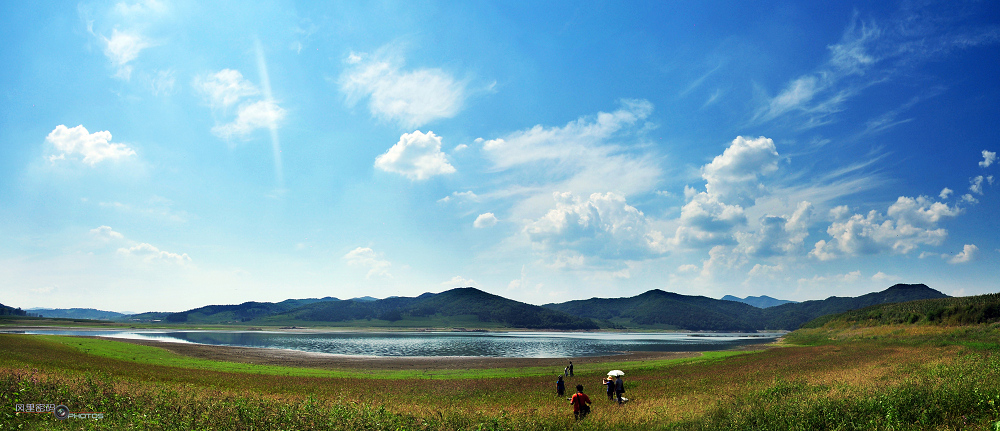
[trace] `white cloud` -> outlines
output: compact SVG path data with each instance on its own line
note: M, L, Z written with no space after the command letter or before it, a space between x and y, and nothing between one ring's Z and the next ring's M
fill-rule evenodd
M412 180L425 180L435 175L450 174L456 171L454 167L450 165L445 155L441 150L441 138L430 131L425 134L418 130L411 133L406 133L401 136L399 141L383 154L376 158L375 166L383 171L401 174Z
M622 100L622 108L610 113L600 112L594 117L582 117L563 126L547 128L539 125L495 139L481 141L484 154L493 162L493 167L499 171L514 170L521 183L525 177L544 190L537 198L547 200L547 194L557 190L585 194L608 191L608 178L614 178L615 191L626 195L654 190L662 171L658 162L647 154L637 154L618 143L629 140L629 135L641 133L635 126L644 125L643 121L652 113L653 105L646 100Z
M783 264L771 265L755 264L748 273L748 280L752 278L759 278L774 279L785 271L785 268Z
M474 287L479 285L475 281L471 279L467 279L459 275L455 275L452 279L441 283L442 286L446 288L469 287Z
M110 226L102 225L97 228L91 229L90 232L92 234L103 241L108 242L116 240L121 240L125 238L121 233L114 231Z
M461 110L466 96L465 83L457 80L448 73L440 69L432 68L409 70L402 70L402 59L387 52L392 48L387 46L374 55L351 53L346 62L352 66L341 75L339 83L342 90L347 96L348 103L353 104L362 99L368 98L370 113L377 118L394 121L405 127L418 127L432 121L443 118L451 118Z
M739 268L746 264L747 260L745 254L739 252L727 246L719 245L712 247L709 251L709 259L703 261L700 277L704 280L710 280L717 276L724 271Z
M829 212L830 216L834 220L839 220L843 218L849 214L851 209L846 205L841 205L831 209Z
M481 214L477 217L473 224L475 228L484 228L491 227L497 224L498 220L492 212L486 212L488 213Z
M682 207L680 220L681 226L677 227L674 237L670 239L670 243L677 246L696 247L732 243L732 230L736 227L746 223L746 218L743 208L738 205L727 205L719 201L716 197L705 192L701 192L693 195L689 202Z
M956 216L961 210L937 203L932 203L924 197L916 199L901 197L890 207L888 218L873 209L865 216L856 214L846 220L833 222L826 231L831 237L831 241L819 240L809 255L820 260L830 260L842 255L850 256L879 254L885 252L892 252L906 254L923 244L936 246L942 244L948 233L944 228L936 228L936 223L943 218Z
M740 245L740 249L750 256L757 257L767 257L793 254L801 249L804 241L808 234L808 223L813 211L813 205L809 202L804 201L799 203L795 212L790 216L778 216L768 215L760 218L760 229L755 233L743 232L737 232L735 236Z
M956 217L963 211L958 207L950 207L946 204L938 202L933 202L928 198L924 196L914 198L900 196L896 202L889 207L887 214L902 223L908 224L923 228L930 228L943 219Z
M759 178L777 170L778 154L772 140L764 137L749 139L742 137L737 137L721 155L715 157L712 162L702 167L702 176L706 181L706 191L711 195L715 196L722 202L741 205L745 207L750 204L758 197L766 193L764 186L759 182Z
M942 199L946 199L953 194L953 190L949 188L946 187L940 192L939 197Z
M136 59L142 50L151 46L150 42L140 34L135 32L121 32L117 29L113 29L112 36L110 39L103 37L102 38L105 43L105 49L104 54L108 57L112 64L117 70L115 76L125 80L129 80L132 72L132 67L129 63Z
M702 247L710 245L729 244L734 242L732 231L737 227L746 223L745 206L752 205L758 198L767 194L767 190L760 182L760 178L776 171L779 157L772 140L765 137L751 139L736 137L723 153L701 168L702 177L706 182L706 192L697 192L694 188L685 187L685 197L689 200L681 209L680 223L670 241L673 245L691 247Z
M996 152L991 152L983 149L982 154L984 160L979 162L979 166L985 168L991 166L994 162L996 160L997 156Z
M149 75L143 74L143 77L153 95L165 95L173 92L176 81L173 70L159 70L153 75Z
M685 265L680 265L677 269L678 272L684 273L695 272L699 270L699 266L692 264L683 264Z
M961 201L964 202L971 204L975 204L979 203L978 199L977 199L973 196L970 194L966 194L962 196Z
M982 185L985 178L981 175L970 179L970 185L969 190L974 193L981 195L983 195L983 190Z
M627 204L624 197L612 192L604 194L594 193L585 201L568 192L554 194L556 207L540 218L529 223L523 230L534 244L544 249L555 250L572 250L608 258L636 259L664 253L666 249L663 235L650 227L643 213L635 208Z
M213 134L224 139L230 139L234 136L241 138L246 138L249 134L258 129L269 128L285 119L286 111L271 100L262 100L249 104L240 105L238 112L237 117L233 122L214 126L211 130Z
M436 202L445 203L449 202L454 199L457 200L462 200L477 201L478 197L475 193L470 190L465 192L459 192L455 191L450 195L440 199Z
M901 277L886 274L883 272L879 271L871 277L872 280L878 282L883 282L898 281Z
M231 69L224 69L213 74L196 77L194 81L193 86L207 98L211 106L216 109L224 109L236 103L242 98L259 94L260 90L252 83L244 78L239 71Z
M343 256L343 259L347 260L348 265L363 267L369 269L365 278L370 278L376 276L388 278L392 278L392 275L388 271L391 265L389 261L381 259L381 256L372 249L367 247L358 247Z
M963 251L948 259L948 262L952 264L966 263L971 261L976 258L979 248L975 245L967 244L963 246Z
M131 247L118 249L118 253L128 256L132 256L140 258L148 262L153 261L166 261L181 264L192 261L186 253L182 254L173 253L161 250L151 244L145 243L140 243Z
M92 166L105 159L116 160L135 155L135 151L123 144L117 143L110 143L112 136L109 131L102 131L91 134L81 125L69 129L64 125L59 125L45 138L61 153L57 156L50 156L49 161L64 159L69 155L78 155L83 156L83 162Z

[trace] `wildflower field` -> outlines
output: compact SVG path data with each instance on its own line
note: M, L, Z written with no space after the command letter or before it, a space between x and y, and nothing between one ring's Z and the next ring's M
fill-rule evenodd
M185 358L157 348L106 340L0 334L0 430L60 429L253 430L282 429L407 430L559 430L563 429L790 430L997 430L1000 419L1000 323L965 326L900 325L803 329L789 334L773 348L744 352L712 352L698 358L619 363L590 363L577 359L576 376L567 378L567 389L582 383L594 402L593 414L576 422L566 398L555 396L555 371L535 368L424 373L374 370L369 374L348 371L234 364ZM621 407L606 400L600 380L610 368L624 368L629 403ZM17 412L15 406L29 403L66 405L72 412L101 412L102 419L57 419L50 413Z

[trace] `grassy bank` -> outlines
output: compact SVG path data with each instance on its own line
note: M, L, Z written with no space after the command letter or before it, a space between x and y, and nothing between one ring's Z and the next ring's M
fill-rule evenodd
M567 402L554 394L555 370L507 369L491 375L468 369L432 376L385 373L370 377L331 371L231 364L169 356L159 349L93 339L74 346L75 338L0 335L1 429L466 429L548 430L553 429L667 429L690 430L739 429L992 429L1000 417L1000 352L988 340L1000 339L999 326L938 327L902 325L880 328L804 329L786 336L785 347L744 354L720 353L698 360L611 364L577 363L577 376L569 379L567 387L583 383L595 402L594 413L583 422L574 422ZM104 412L104 419L56 421L51 415L13 412L17 403L62 403L74 411ZM625 369L630 403L622 407L606 402L599 383L602 373L617 367Z

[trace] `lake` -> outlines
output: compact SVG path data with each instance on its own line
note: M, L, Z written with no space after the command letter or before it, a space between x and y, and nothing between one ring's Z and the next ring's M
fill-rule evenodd
M600 356L631 352L701 351L724 350L746 345L772 342L783 333L639 333L597 332L300 332L181 330L64 330L32 329L0 332L31 334L78 335L232 346L285 349L345 355L395 357L450 356L543 358Z

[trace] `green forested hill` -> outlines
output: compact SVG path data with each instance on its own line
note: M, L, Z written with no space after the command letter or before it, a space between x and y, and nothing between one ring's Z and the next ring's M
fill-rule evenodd
M310 304L266 319L278 321L337 322L366 319L378 319L393 322L440 317L472 316L481 323L499 324L506 327L534 329L599 329L594 322L565 313L511 300L470 287L453 289L437 294L426 293L415 298L398 297L372 301L345 301Z
M655 289L633 297L623 298L599 298L571 301L565 303L544 305L544 307L565 312L577 316L614 322L626 328L646 326L693 330L725 330L748 331L760 329L761 309L739 302L718 300L702 296L689 296Z
M740 302L717 300L701 296L689 296L657 290L653 290L634 297L609 299L601 298L574 301L558 304L545 304L546 308L563 311L577 316L610 321L627 328L671 327L676 329L697 330L726 330L741 331L764 330L793 330L799 328L802 324L821 316L865 307L876 304L902 302L947 296L922 284L909 285L897 284L881 292L872 293L857 297L830 297L826 299L787 304L761 309Z
M190 323L236 323L247 322L260 318L280 313L305 305L319 302L334 301L340 301L336 298L326 297L325 298L291 299L277 303L263 302L247 302L236 305L212 305L167 315L165 321L177 323L185 322Z
M923 324L962 325L992 323L1000 322L1000 292L978 296L931 299L889 304L881 304L837 314L823 316L802 325L807 328L850 326L871 326L901 324Z

